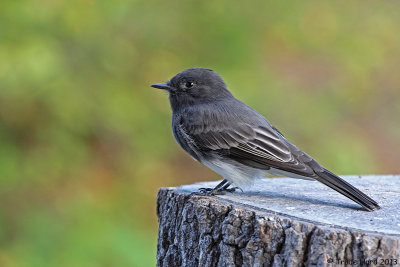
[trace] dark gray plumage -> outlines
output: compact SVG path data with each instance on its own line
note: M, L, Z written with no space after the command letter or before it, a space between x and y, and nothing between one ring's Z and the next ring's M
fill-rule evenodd
M250 107L238 100L229 92L220 76L212 70L200 68L195 68L183 71L165 83L151 85L154 87L168 91L173 114L172 122L173 134L180 146L194 158L223 176L225 180L213 191L226 189L230 184L240 185L251 181L266 172L295 178L314 179L326 185L358 203L371 212L381 207L375 201L333 173L327 170L307 154L292 144L274 127L261 115Z

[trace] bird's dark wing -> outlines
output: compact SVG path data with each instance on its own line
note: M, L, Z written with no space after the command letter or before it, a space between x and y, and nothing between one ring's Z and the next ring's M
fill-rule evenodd
M207 127L191 125L189 126L181 125L182 131L191 137L193 141L197 146L199 150L205 153L210 152L220 153L248 166L264 169L274 168L289 172L306 177L315 177L314 170L322 170L322 168L318 163L305 153L287 141L280 132L266 122L262 125L255 126L242 122L231 121L230 123L222 123L213 127L208 124Z

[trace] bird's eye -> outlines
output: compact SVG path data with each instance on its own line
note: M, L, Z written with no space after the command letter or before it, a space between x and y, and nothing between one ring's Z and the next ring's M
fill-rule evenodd
M185 87L188 88L192 88L194 86L194 82L189 81L185 83Z

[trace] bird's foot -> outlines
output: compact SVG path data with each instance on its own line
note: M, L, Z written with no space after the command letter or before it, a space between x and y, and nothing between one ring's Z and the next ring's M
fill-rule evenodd
M198 193L208 195L212 193L214 189L212 188L199 188Z
M194 193L196 194L210 196L219 195L223 195L227 193L232 193L236 191L238 189L242 191L243 193L243 190L238 187L235 187L231 188L217 188L219 189L213 188L199 188L199 191Z
M220 194L220 192L217 188L217 190L214 188L199 188L198 192L194 192L200 195L202 195L211 196Z

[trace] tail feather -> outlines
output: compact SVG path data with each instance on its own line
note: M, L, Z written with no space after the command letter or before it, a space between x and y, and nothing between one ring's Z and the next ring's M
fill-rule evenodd
M376 201L369 197L358 189L353 186L341 178L326 169L322 172L317 172L318 177L315 179L347 197L363 206L363 207L369 211L377 210L381 208Z

